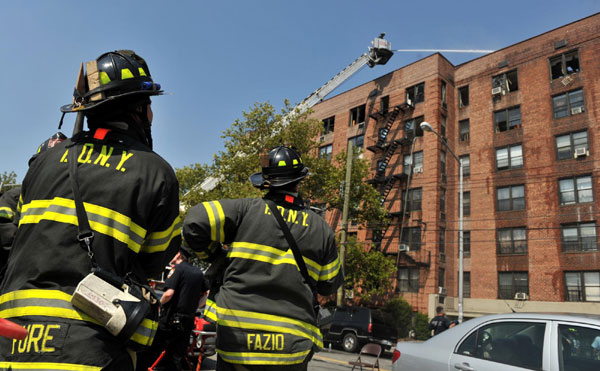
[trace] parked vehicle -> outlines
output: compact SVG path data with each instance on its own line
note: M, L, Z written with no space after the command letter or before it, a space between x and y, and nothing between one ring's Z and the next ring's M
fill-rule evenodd
M538 370L557 371L600 371L600 315L532 313L511 313L485 316L469 320L449 329L422 343L408 342L398 342L392 358L394 371L417 370L421 371L436 370L495 371Z
M330 322L323 329L325 343L331 343L340 344L345 351L350 352L355 352L367 343L376 343L381 345L384 349L393 347L397 340L397 331L387 314L377 310L361 307L348 307L344 308L334 308Z

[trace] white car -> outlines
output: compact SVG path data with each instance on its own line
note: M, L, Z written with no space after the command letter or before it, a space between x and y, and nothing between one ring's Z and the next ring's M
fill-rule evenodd
M393 371L457 371L506 371L529 370L560 371L600 371L600 315L533 313L511 313L509 314L489 315L469 320L443 332L424 342L398 342L393 355Z

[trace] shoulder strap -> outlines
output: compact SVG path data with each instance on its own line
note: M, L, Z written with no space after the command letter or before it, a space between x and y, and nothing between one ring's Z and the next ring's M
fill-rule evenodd
M274 201L267 199L265 200L278 223L291 249L300 271L305 280L311 289L311 290L316 297L316 288L310 279L307 268L300 251L297 245L295 240L277 207Z
M82 199L79 190L77 172L78 174L77 157L77 144L74 141L70 148L70 152L68 162L69 174L75 205L78 222L78 233L77 238L82 248L87 251L92 263L92 269L97 268L97 264L92 249L92 243L94 238L94 234L90 226Z

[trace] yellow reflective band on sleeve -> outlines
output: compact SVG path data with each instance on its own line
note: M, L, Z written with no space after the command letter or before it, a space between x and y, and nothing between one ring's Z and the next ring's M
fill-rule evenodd
M221 349L217 349L220 356L226 361L230 363L241 364L272 365L288 365L302 363L311 350L309 349L304 351L293 353L269 353L247 352L229 352Z
M216 241L216 230L215 217L209 202L203 202L202 204L206 210L210 225L211 231L211 241Z
M147 75L143 68L142 67L138 67L138 71L140 76L147 76Z
M141 345L147 346L151 346L158 327L158 322L145 318L140 325L134 334L129 339Z
M279 160L278 166L286 166L286 162L282 160L280 162Z
M263 331L285 333L309 339L320 348L323 348L322 336L319 328L311 324L295 319L269 314L239 310L228 309L216 306L218 320L217 323L220 326Z
M285 252L279 249L269 246L246 242L242 242L236 241L231 244L231 247L228 251L227 256L231 258L238 258L255 260L274 265L285 264L289 264L294 266L299 269L295 259L291 250L289 249ZM323 267L311 259L303 256L309 274L315 281L319 280L323 270Z
M90 322L95 324L99 324L98 322L84 313L77 310L71 305L71 295L58 290L27 289L10 292L0 296L0 318L9 318L25 316L42 316L55 317Z
M4 218L12 221L14 218L15 213L8 207L0 207L0 218Z
M22 206L23 202L22 195L21 196L20 194L19 199L17 206L17 212L20 213L21 211Z
M78 371L98 371L102 369L102 367L65 363L36 362L0 362L0 369L5 369L14 371L25 370L55 370Z
M218 319L217 314L217 307L216 303L212 300L207 298L204 312L204 316L213 321L213 322L217 322Z
M105 85L111 82L111 80L107 73L104 71L100 71L100 80L102 85Z
M219 233L220 233L218 242L219 242L223 243L225 238L224 226L225 222L225 215L221 205L219 201L215 201L213 202L217 210L219 219Z
M136 253L139 252L146 233L145 229L139 226L128 217L113 210L100 206L84 202L84 206L87 214L90 226L94 231L111 237L125 244ZM78 226L78 219L76 213L75 204L73 200L57 197L50 200L34 200L27 204L23 205L19 225L26 224L33 224L38 223L43 220L52 221L74 225Z
M127 79L134 78L134 76L131 71L127 68L125 68L121 70L121 79L123 80Z
M153 232L147 237L143 244L141 248L141 252L149 253L153 253L165 251L168 247L173 239L181 234L181 220L178 214L170 227L163 231Z
M221 205L219 201L210 201L208 202L203 202L202 204L206 210L210 225L211 231L211 241L223 242L225 238L224 229L225 216Z
M319 277L319 281L326 281L331 279L335 277L339 274L341 267L339 257L335 257L337 258L332 262L328 264L321 267L321 269Z

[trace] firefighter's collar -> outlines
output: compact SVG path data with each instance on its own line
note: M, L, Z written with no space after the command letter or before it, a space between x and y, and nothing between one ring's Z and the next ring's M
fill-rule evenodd
M291 204L295 206L302 207L306 207L303 200L299 193L280 190L272 190L266 194L263 198L272 200L277 203L282 203L280 202Z

